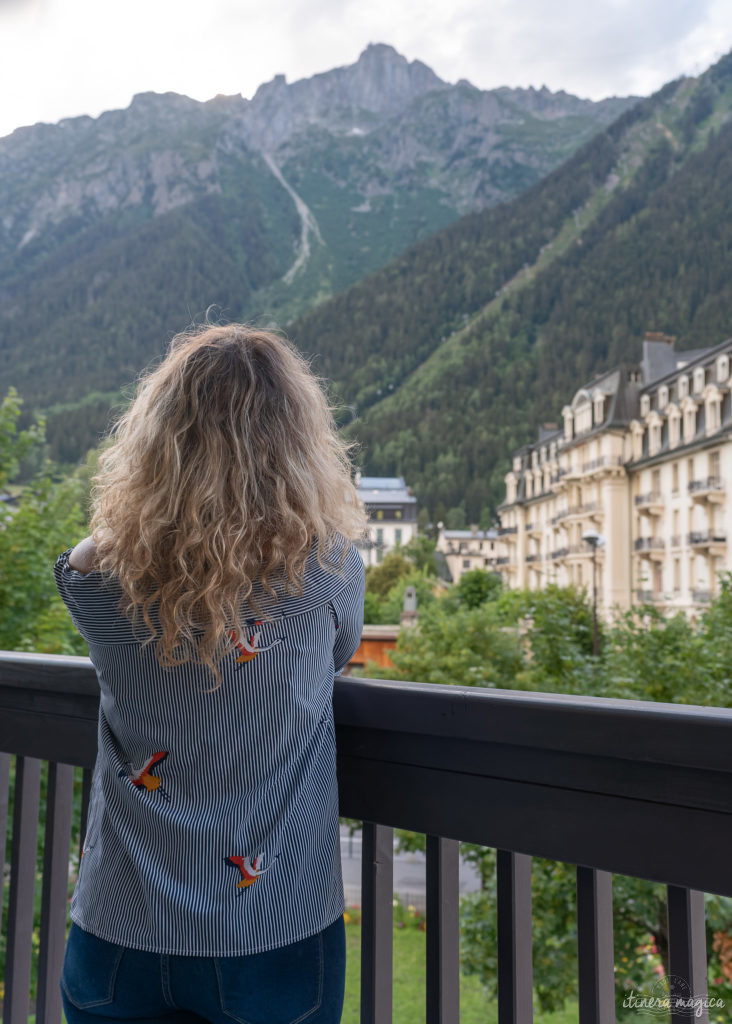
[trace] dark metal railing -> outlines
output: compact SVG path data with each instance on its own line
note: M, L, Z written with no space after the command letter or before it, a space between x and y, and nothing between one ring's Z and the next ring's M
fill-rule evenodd
M665 540L660 537L639 537L634 542L634 550L639 551L661 550L665 548Z
M660 504L662 500L661 497L660 492L654 491L653 491L642 494L636 495L634 499L634 504L637 506L653 505Z
M688 541L691 546L700 545L705 546L711 544L722 544L726 543L726 532L723 530L714 530L694 531L689 533L688 537Z
M692 494L702 492L702 493L711 491L715 492L724 490L724 485L720 477L716 476L709 476L707 477L690 481L688 485L688 491Z
M612 873L635 876L668 885L669 973L684 980L696 998L706 996L704 891L732 897L729 851L732 845L732 710L431 684L338 678L334 691L341 815L363 820L361 1022L387 1024L392 1020L392 839L394 826L427 834L427 1024L454 1024L459 1020L458 899L458 840L497 848L498 1014L499 1024L530 1024L532 1000L531 907L531 856L577 864L580 1024L609 1024L614 1021ZM71 765L91 768L96 753L97 682L87 659L0 653L0 761L7 775L11 754L16 755L4 1024L27 1024L41 759L49 761L36 1021L40 1024L59 1024L58 978L66 926L66 887L71 821Z

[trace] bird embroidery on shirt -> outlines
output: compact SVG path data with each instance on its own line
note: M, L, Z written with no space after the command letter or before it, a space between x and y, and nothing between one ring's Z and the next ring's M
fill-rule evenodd
M268 868L260 867L263 859L263 853L253 857L229 856L224 858L226 864L237 869L241 873L241 878L237 883L236 889L244 889L254 884L258 877L271 867L271 863Z
M277 637L272 643L265 645L260 645L262 620L251 619L246 622L250 635L239 638L238 630L231 630L228 635L239 653L236 659L237 664L247 663L254 659L258 653L269 650L283 642L284 637Z
M129 764L118 773L121 776L128 776L135 788L143 788L148 792L156 792L166 801L170 799L162 785L162 780L156 775L152 775L152 770L157 768L168 756L168 751L158 751L140 768L136 769Z

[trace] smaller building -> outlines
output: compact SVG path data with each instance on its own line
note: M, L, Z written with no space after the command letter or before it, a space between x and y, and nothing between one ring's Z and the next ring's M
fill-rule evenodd
M417 501L402 477L389 478L363 477L357 474L355 481L359 497L368 515L369 522L366 537L357 545L367 567L381 562L385 554L407 544L417 533Z
M453 582L457 582L464 573L473 569L480 569L497 572L505 560L502 556L505 545L502 541L497 530L479 530L477 526L473 526L468 530L445 530L442 524L438 524L439 530L436 551L443 554L449 578Z

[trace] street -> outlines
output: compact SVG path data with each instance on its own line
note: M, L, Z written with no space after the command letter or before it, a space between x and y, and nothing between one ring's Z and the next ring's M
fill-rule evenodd
M426 902L425 881L425 855L422 851L397 853L395 848L394 857L394 892L406 907L410 905L424 914ZM362 839L360 830L349 837L348 826L340 825L341 853L345 899L347 905L361 905L361 851ZM480 886L479 877L470 865L460 861L460 893L479 891Z

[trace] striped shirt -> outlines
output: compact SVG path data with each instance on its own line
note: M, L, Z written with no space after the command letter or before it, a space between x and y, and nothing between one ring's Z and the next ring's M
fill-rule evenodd
M248 616L246 633L237 637L237 649L222 663L222 686L213 690L209 671L194 663L163 669L155 657L154 644L142 645L145 634L118 611L121 587L96 571L84 576L68 566L70 550L59 556L54 571L58 589L81 635L86 639L101 688L97 758L92 783L84 853L70 912L78 926L105 940L131 948L167 954L217 956L251 954L291 943L326 928L344 912L339 835L335 736L332 703L333 679L359 645L363 619L364 568L356 548L351 545L339 570L324 571L312 552L307 562L302 596L282 594L264 622Z

